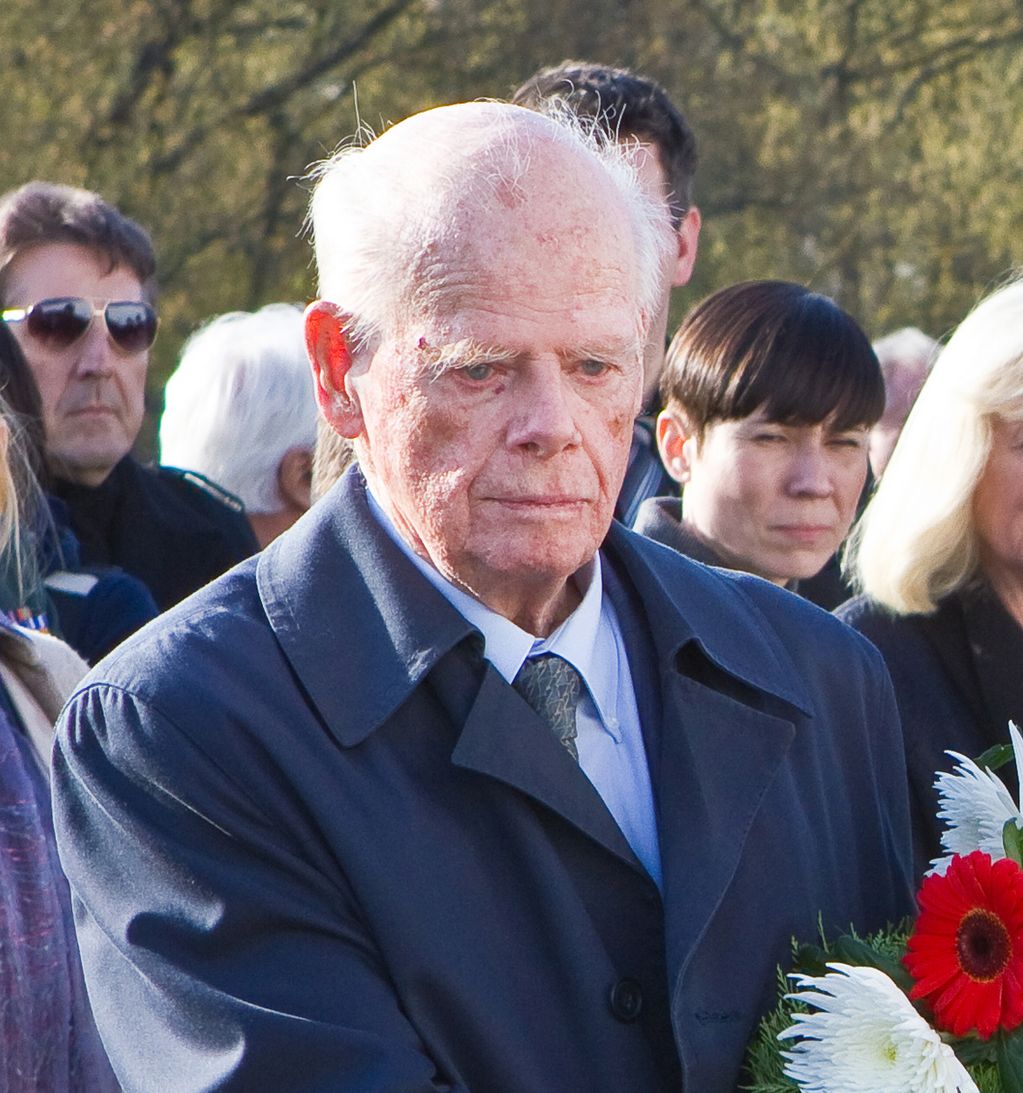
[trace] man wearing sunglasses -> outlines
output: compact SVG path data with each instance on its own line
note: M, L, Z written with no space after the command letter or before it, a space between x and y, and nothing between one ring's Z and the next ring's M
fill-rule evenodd
M198 474L160 467L145 468L129 454L142 425L149 350L156 336L158 320L153 306L155 255L147 232L95 193L36 180L0 198L0 316L21 344L40 392L52 491L68 506L85 565L118 565L146 582L159 607L164 610L257 549L238 500Z

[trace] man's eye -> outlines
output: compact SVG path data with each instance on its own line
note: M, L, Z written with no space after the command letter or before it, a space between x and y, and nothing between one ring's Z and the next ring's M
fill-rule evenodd
M604 375L609 370L610 366L606 361L589 359L581 362L579 367L581 372L586 376L591 377L598 377Z
M490 378L494 372L494 366L487 362L475 362L464 366L459 370L462 375L468 379L475 382L483 382Z

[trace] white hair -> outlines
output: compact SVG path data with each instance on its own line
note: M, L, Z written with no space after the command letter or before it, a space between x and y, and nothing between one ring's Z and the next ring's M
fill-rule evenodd
M979 555L972 513L973 495L991 452L993 418L1023 419L1023 277L1018 277L983 300L963 321L937 359L917 399L875 493L850 541L847 562L857 587L897 614L932 612L940 599L968 583L979 571Z
M885 336L874 343L873 347L887 384L890 374L901 367L910 366L921 369L926 372L930 370L940 350L940 343L915 327L904 327Z
M192 335L183 348L179 364L165 386L165 405L159 435L162 464L197 471L238 496L251 513L274 513L286 506L278 488L277 470L284 453L294 448L314 448L317 413L312 376L305 348L302 309L290 304L271 304L254 313L234 312L215 318Z
M665 202L654 200L642 187L629 150L608 137L592 119L581 119L566 108L556 119L505 103L479 102L439 108L411 117L364 147L347 145L311 173L316 183L308 218L314 238L320 294L354 318L348 333L358 347L397 327L410 306L429 294L437 240L458 243L477 209L483 216L499 214L528 174L543 170L543 150L559 146L589 160L621 199L635 249L633 266L637 304L648 317L655 313L664 293L664 272L674 238ZM503 201L493 200L502 191Z

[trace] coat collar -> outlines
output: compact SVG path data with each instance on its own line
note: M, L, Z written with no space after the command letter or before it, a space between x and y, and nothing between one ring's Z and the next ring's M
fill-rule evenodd
M290 530L273 542L258 559L255 577L265 612L288 661L332 732L347 747L362 742L404 703L441 658L475 631L394 545L369 511L364 478L354 468ZM758 611L735 583L614 524L604 546L613 563L625 571L646 611L659 660L674 658L687 646L694 647L722 673L810 714L811 707L788 656L767 627L750 626L750 616Z
M792 659L746 589L755 584L767 595L788 596L792 593L770 589L764 581L746 574L717 572L616 525L612 526L603 548L620 571L628 575L644 608L659 657L671 657L677 669L687 648L695 648L703 658L739 683L771 696L805 714L813 714L813 704L802 684Z
M353 746L363 741L407 699L441 658L474 630L396 548L369 511L364 477L354 468L292 528L273 542L260 556L256 571L257 585L268 619L286 656L328 726L345 746Z

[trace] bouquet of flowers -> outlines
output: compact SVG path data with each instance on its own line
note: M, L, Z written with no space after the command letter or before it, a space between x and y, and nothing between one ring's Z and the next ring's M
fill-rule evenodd
M751 1093L1023 1093L1023 815L1005 785L992 771L1013 759L1023 787L1023 737L1010 721L1011 744L992 748L976 761L951 751L955 770L937 775L943 855L934 861L918 892L918 918L865 938L850 936L794 948L796 972L780 977L783 997L779 1007L764 1020L751 1044L747 1065Z

